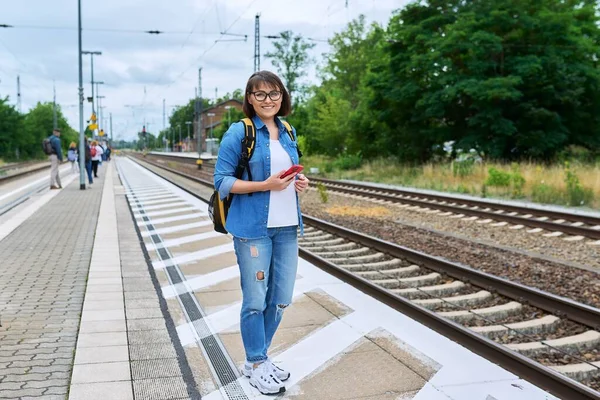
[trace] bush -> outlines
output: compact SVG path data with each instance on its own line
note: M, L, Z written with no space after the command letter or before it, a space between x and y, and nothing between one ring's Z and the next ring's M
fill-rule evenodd
M317 184L317 189L319 193L320 197L322 203L327 203L328 201L328 195L326 186L322 183L320 182L318 183Z
M341 170L348 170L357 169L361 167L362 163L362 157L359 155L344 155L337 158L333 163L335 167Z
M523 189L526 181L524 177L520 174L519 166L516 162L511 165L512 174L511 175L512 197L515 198L523 197Z
M454 176L464 177L472 174L474 169L474 161L470 159L466 159L461 161L453 161L452 166L452 171Z
M584 188L580 183L578 176L571 170L568 162L565 162L565 181L567 188L567 201L568 205L573 206L578 206L589 205L593 201L594 195L593 191L588 188Z
M558 189L554 187L544 183L537 183L532 188L532 201L540 203L549 204L564 204L565 198L565 193Z
M488 177L485 182L485 185L489 186L498 187L509 187L511 182L511 174L497 169L491 166L488 171Z

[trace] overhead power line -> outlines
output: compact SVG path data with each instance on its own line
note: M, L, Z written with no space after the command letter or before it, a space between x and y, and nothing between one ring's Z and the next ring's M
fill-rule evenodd
M192 35L193 31L165 30L151 29L153 30L133 29L105 28L83 28L82 31L96 32L140 34L150 34L157 35L162 34L185 35ZM77 31L77 27L65 26L54 26L32 25L18 25L0 24L0 28L28 29L39 30L69 31ZM202 34L215 35L220 35L222 32L202 32Z

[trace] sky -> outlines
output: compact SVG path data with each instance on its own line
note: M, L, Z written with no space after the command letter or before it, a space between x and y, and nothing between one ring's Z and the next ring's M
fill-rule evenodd
M165 100L167 120L175 106L182 105L192 98L198 85L198 68L202 67L202 97L215 98L215 88L219 97L238 88L243 88L254 67L254 35L255 15L260 14L260 35L275 35L284 30L289 30L317 40L311 54L318 62L310 66L307 83L317 83L316 67L330 48L326 40L343 29L348 22L362 14L370 21L386 24L393 12L407 4L408 0L111 0L94 1L82 0L83 51L101 51L102 55L94 57L94 80L104 82L99 88L105 123L108 131L108 117L112 114L114 139L135 139L144 122L151 133L163 130L163 99ZM0 29L0 97L9 96L11 104L17 104L17 75L21 83L21 108L24 113L40 101L52 101L55 86L57 100L72 127L79 130L77 4L76 0L0 0L0 23L15 26L9 29ZM90 55L83 56L83 78L84 96L91 96L91 80ZM271 40L261 37L261 55L273 49ZM261 56L261 69L276 71L267 58ZM84 106L84 121L91 115L91 104L86 102ZM143 32L149 30L161 30L164 34L152 35ZM223 35L222 32L247 36L246 42L239 36Z

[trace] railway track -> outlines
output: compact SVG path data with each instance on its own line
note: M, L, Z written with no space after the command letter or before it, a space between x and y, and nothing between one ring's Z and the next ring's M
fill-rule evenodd
M301 256L324 270L445 335L522 377L562 398L571 399L600 399L600 320L600 310L501 278L352 231L305 215L306 233L299 241ZM212 186L212 182L151 162L155 166L199 183ZM186 190L190 191L176 182L172 182Z
M48 169L51 165L48 163L38 163L26 162L24 163L12 164L0 167L0 184L13 180L44 170ZM15 170L19 172L9 173Z
M478 219L480 223L491 223L496 220L495 226L504 226L511 224L512 229L532 228L531 233L546 231L545 235L550 236L571 235L567 240L579 240L586 238L600 241L600 217L518 206L508 204L470 199L460 199L455 197L433 194L419 193L398 189L377 187L372 185L353 183L310 177L312 182L323 184L328 190L365 199L373 199L393 203L439 211L441 216Z

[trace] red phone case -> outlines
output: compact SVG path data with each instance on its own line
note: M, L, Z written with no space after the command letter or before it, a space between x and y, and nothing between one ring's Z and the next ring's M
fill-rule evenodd
M299 172L298 173L302 171L304 167L301 165L294 165L291 167L280 176L280 178L284 178L295 172Z

